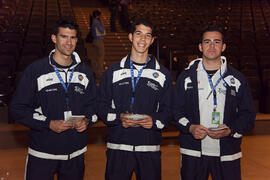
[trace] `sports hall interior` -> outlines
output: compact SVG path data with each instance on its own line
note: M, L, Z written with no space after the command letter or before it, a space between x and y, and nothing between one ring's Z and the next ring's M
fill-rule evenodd
M257 113L254 129L243 137L242 149L243 157L241 161L242 175L243 180L270 180L270 0L132 0L128 10L129 22L133 22L136 17L147 17L153 22L156 28L156 39L149 51L156 56L160 63L170 70L175 83L177 76L181 73L191 60L201 56L198 47L201 29L208 24L215 24L224 28L225 32L227 48L223 54L227 59L228 63L243 73L248 79ZM79 24L79 32L76 50L83 61L91 67L92 53L86 50L85 38L89 30L89 15L98 8L102 13L102 19L105 25L106 33L104 37L105 50L104 69L121 60L130 50L131 44L128 39L128 34L121 26L118 18L116 24L117 32L110 32L110 13L108 0L0 0L0 180L20 180L24 178L24 171L27 153L29 130L28 128L16 123L9 113L9 105L17 85L24 70L29 64L38 59L47 56L54 47L50 37L51 30L57 18L66 17L74 19ZM100 120L94 126L88 128L88 149L85 160L85 180L103 180L106 162L106 127ZM163 138L161 147L162 155L162 180L180 180L179 171L181 164L181 157L178 140L178 131L171 125L163 133ZM95 79L98 86L100 79ZM135 175L131 179L136 180Z

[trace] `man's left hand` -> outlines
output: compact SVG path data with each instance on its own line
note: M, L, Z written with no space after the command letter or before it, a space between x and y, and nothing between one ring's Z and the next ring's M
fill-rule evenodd
M214 139L219 139L227 136L230 135L231 131L230 128L224 128L226 129L218 130L209 130L208 132L208 136L209 136ZM220 124L219 127L228 127L224 124Z
M145 115L148 117L146 118L141 120L137 120L137 124L143 127L143 128L150 129L151 129L153 125L153 121L151 116Z
M88 125L88 122L86 118L84 118L80 120L75 123L74 122L74 127L77 131L78 132L82 132L86 130Z

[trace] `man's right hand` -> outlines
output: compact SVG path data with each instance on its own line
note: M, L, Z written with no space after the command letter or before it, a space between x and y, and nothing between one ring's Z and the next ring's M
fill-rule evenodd
M60 133L69 129L73 128L73 125L69 123L64 123L64 120L52 120L51 119L50 124L49 126L51 130L57 133Z
M191 125L189 129L189 131L193 136L195 139L204 139L208 133L209 130L205 127L201 125Z

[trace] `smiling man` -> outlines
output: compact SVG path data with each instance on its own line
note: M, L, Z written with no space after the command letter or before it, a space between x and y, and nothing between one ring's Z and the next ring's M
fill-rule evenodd
M110 67L103 75L100 86L99 102L99 107L98 111L101 118L108 128L107 159L106 172L105 176L106 180L127 180L131 179L132 173L135 172L138 180L161 180L161 154L160 150L161 136L161 130L167 127L170 116L169 105L170 107L171 77L169 73L156 59L153 55L148 54L148 49L154 40L153 33L153 26L148 20L138 20L133 23L128 37L132 44L131 52L119 62Z
M255 112L247 80L242 74L227 64L226 58L220 54L226 50L223 32L221 28L214 26L207 26L203 31L201 37L201 41L199 45L199 49L202 53L202 57L193 61L178 78L174 91L173 104L174 124L180 131L179 140L182 157L181 180L207 180L210 173L213 180L241 180L240 163L240 159L242 156L240 145L242 135L250 131L254 126Z
M87 140L86 131L87 127L97 121L97 117L95 114L95 106L96 88L92 72L87 65L83 64L78 54L74 52L77 42L78 25L70 20L58 20L54 28L51 38L55 45L55 48L48 57L38 60L33 63L26 69L16 90L11 105L11 111L15 121L24 125L30 128L30 142L26 166L25 180L53 180L56 173L59 180L82 180L84 175L84 153L87 149ZM65 122L73 116L71 115L79 115L74 123Z

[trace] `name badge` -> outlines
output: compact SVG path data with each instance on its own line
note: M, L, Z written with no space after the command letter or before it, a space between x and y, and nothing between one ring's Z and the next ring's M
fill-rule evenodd
M68 117L72 116L72 112L70 111L65 111L64 114L64 119L65 121Z
M212 114L212 124L216 124L219 125L220 123L220 112L213 111Z

